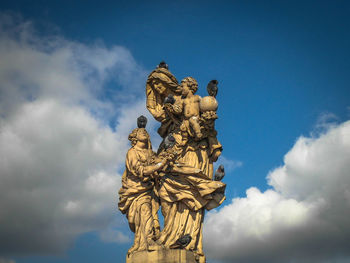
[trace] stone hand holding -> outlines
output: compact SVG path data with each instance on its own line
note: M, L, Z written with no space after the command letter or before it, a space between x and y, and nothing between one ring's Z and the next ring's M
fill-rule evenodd
M167 103L165 104L164 105L165 112L166 111L169 113L173 113L174 112L173 105L169 103Z

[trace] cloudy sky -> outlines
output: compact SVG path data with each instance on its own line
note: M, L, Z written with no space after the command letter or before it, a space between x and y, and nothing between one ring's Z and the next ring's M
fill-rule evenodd
M149 129L155 149L161 140L156 132L158 125L147 112L145 106L145 82L147 75L161 60L165 60L177 79L191 75L199 81L199 94L205 96L206 83L214 78L219 80L219 118L217 122L218 137L225 149L219 161L226 166L227 199L220 208L206 214L204 237L205 252L209 263L237 262L242 263L350 263L350 78L350 4L346 1L210 1L116 1L112 3L97 1L23 1L1 1L0 8L0 263L29 263L122 262L133 239L126 220L117 209L117 196L126 153L130 146L126 136L136 125L136 119L141 113L149 117Z

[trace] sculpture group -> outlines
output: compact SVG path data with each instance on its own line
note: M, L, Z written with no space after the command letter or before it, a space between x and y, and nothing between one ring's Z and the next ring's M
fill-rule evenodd
M126 157L126 166L122 179L122 187L119 192L119 208L122 213L126 214L130 228L135 234L133 246L129 249L127 257L131 257L135 252L180 249L184 249L194 254L197 262L205 262L202 244L202 236L203 222L205 210L209 210L217 207L225 200L225 184L220 181L224 175L223 166L220 166L214 178L213 163L217 160L222 151L222 146L217 139L217 133L215 129L216 112L218 107L216 96L218 89L216 80L210 81L207 88L209 95L202 98L196 94L198 87L197 81L191 77L186 77L179 83L169 70L166 62L161 62L155 70L151 72L147 80L146 87L147 108L156 120L160 122L159 134L163 139L157 152L153 152L149 134L146 130L147 119L143 116L139 117L137 121L138 128L134 129L129 136L131 146ZM159 208L164 218L164 226L161 230L158 216Z

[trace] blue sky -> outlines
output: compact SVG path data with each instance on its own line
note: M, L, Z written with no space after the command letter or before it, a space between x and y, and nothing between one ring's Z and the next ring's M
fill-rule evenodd
M2 104L6 100L15 100L19 110L24 105L50 98L61 102L61 96L75 99L69 105L76 108L82 106L97 123L108 123L107 127L96 126L96 134L101 129L125 145L109 155L121 156L114 168L111 161L102 160L95 167L105 165L117 171L116 179L122 168L122 161L127 145L127 134L134 125L130 116L136 116L144 112L144 106L138 103L144 99L144 86L147 75L162 59L167 62L171 71L179 80L191 75L199 81L199 95L206 96L206 83L212 79L219 79L219 118L216 123L219 139L224 148L225 163L232 166L225 179L227 186L227 199L223 205L235 207L232 198L246 198L246 190L254 186L262 192L270 188L284 198L294 198L299 202L307 200L286 187L279 191L277 183L267 184L266 176L278 167L288 165L284 157L289 152L297 152L301 136L320 142L323 136L330 136L346 124L350 114L350 51L349 16L350 4L346 1L175 1L171 3L164 1L101 1L2 1L0 6L2 15L1 38L14 40L9 45L21 43L8 58L3 63L3 68L15 61L29 59L20 52L27 46L41 54L55 58L56 52L63 46L77 64L73 69L79 76L80 84L88 88L74 97L70 91L60 94L30 88L24 99L17 103L16 96L23 96L21 89L14 96L7 84L15 78L2 79ZM125 236L132 237L127 228L126 221L115 210L112 215L79 231L64 244L59 244L65 249L36 251L29 246L22 250L1 251L5 258L14 260L19 263L44 262L116 262L116 258L123 258L131 243L126 241L108 242L100 240L98 232L109 224ZM2 116L4 125L15 128L20 116L4 107ZM349 261L349 256L337 242L339 249L331 250L321 259L333 261L344 255ZM221 257L209 251L209 260L243 261L244 255L229 255ZM157 123L153 122L150 127L153 141L160 142L155 131ZM18 32L35 35L34 39L22 41ZM295 256L295 250L285 262L303 262ZM277 259L266 256L266 262L282 262ZM340 175L343 184L348 185L349 179ZM339 225L348 234L348 225ZM46 69L50 72L50 63L45 61ZM51 126L60 125L58 121L52 121ZM345 140L349 139L349 133L345 132ZM28 27L17 27L26 23ZM34 99L28 100L28 93ZM312 147L310 141L305 147ZM59 70L62 65L56 65ZM321 262L319 257L315 262Z

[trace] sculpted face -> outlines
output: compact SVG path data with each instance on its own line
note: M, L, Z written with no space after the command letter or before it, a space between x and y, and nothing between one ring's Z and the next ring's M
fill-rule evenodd
M154 80L153 83L154 88L155 88L158 93L163 94L166 90L165 86L159 81L158 80Z
M137 137L136 137L138 141L147 142L148 140L148 134L146 130L144 128L140 128L137 133Z
M190 89L187 82L182 81L180 87L181 85L182 90L182 94L183 96L187 96L190 90Z

